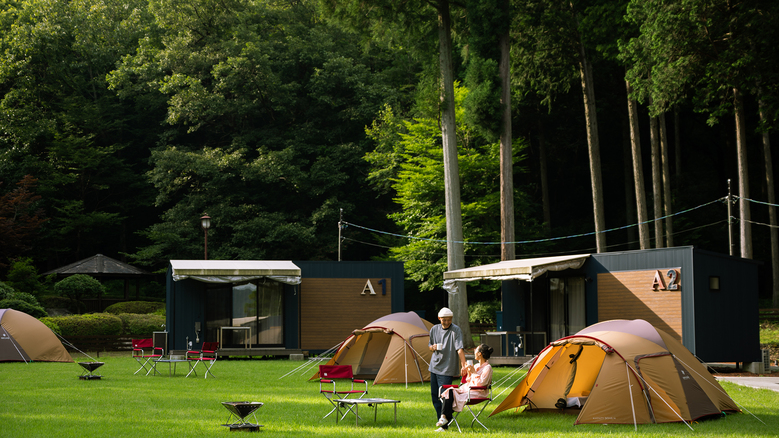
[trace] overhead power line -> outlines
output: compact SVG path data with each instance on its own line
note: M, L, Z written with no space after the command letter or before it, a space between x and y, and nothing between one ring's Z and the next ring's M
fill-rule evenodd
M596 234L622 230L640 225L662 220L675 216L681 215L705 207L714 203L724 201L728 197L722 197L706 203L681 211L661 217L643 222L610 229L599 232L592 232L556 237L542 239L507 242L454 241L452 243L475 245L491 245L514 244L527 244L547 242L596 235ZM444 239L433 239L395 233L379 230L348 222L342 221L342 225L351 226L375 233L413 240L441 243L446 243L450 241Z

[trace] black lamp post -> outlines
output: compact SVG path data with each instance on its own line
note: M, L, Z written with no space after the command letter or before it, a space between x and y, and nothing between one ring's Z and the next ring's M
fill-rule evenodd
M210 228L211 222L211 218L207 215L205 215L201 217L201 226L203 229L205 234L204 241L204 248L205 260L207 260L207 241L208 229Z

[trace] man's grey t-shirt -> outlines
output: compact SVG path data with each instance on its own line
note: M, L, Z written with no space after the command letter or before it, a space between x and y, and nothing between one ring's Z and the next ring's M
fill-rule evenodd
M462 331L457 325L453 324L445 330L439 323L431 328L430 332L429 345L438 344L443 344L441 350L433 351L429 369L431 373L448 376L459 376L461 371L461 366L457 352L458 350L463 349L463 338Z

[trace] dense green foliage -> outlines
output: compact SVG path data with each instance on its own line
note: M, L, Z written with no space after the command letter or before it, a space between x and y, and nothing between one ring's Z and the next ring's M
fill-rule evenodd
M693 210L674 218L675 244L728 252L726 209L721 203L695 208L726 195L727 181L737 176L731 119L734 87L743 95L748 144L759 142L759 130L773 131L779 112L779 78L776 67L777 3L764 0L564 1L511 0L413 1L128 0L0 1L0 242L0 276L18 290L38 296L51 295L51 287L39 274L101 252L163 273L170 259L201 259L204 255L204 234L197 219L206 213L213 218L207 241L209 259L335 259L341 247L344 260L405 259L410 289L439 289L444 243L440 159L440 120L437 9L446 6L451 16L454 72L463 96L458 111L464 241L492 243L465 247L467 265L499 258L499 209L496 140L498 38L506 32L510 36L516 239L518 257L594 251L592 205L579 64L585 54L592 66L600 137L606 225L610 250L636 249L635 214L627 128L625 78L630 79L640 103L641 138L648 142L648 116L674 107L680 117L668 123L680 136L671 140L673 211ZM766 207L754 206L754 259L770 258ZM765 180L761 155L749 151L752 198L763 200ZM338 241L340 210L348 222L392 234L410 235L432 241L404 239L348 226ZM543 218L542 188L549 191L548 218ZM758 120L757 100L764 102L765 121ZM645 174L649 167L649 148L644 148ZM539 162L543 143L546 164Z
M442 286L443 272L447 269L442 148L440 144L440 131L434 114L421 113L416 118L404 119L388 106L368 130L368 135L378 143L377 148L365 158L374 165L369 178L386 190L391 190L396 194L395 201L402 209L390 215L400 229L415 238L404 245L392 248L390 252L395 259L404 261L407 275L419 283L422 290L433 290ZM456 85L455 93L460 174L463 181L469 181L462 187L463 225L467 241L477 242L466 246L466 253L472 263L489 260L495 257L489 248L477 243L500 240L499 218L494 214L499 208L498 144L489 142L466 122L462 102L467 98L468 90ZM538 226L532 219L532 207L518 190L514 199L519 211L517 219L528 235ZM517 172L522 170L521 163L524 158L524 145L516 140L514 148L514 161Z
M117 315L122 321L122 335L147 338L151 338L154 331L164 331L165 323L165 316L157 314L144 314L122 313Z
M20 299L16 299L12 298L10 299L4 299L0 300L0 309L4 309L8 308L20 311L28 314L36 318L46 317L48 314L43 308L37 305L31 304L30 302Z
M126 302L117 303L107 307L104 311L106 313L117 314L141 314L160 313L164 313L165 303L142 301L128 301Z
M32 294L18 291L6 283L0 282L0 309L9 308L17 310L31 315L37 318L43 317L48 315L44 308L40 305L39 300Z
M7 284L15 290L31 294L35 296L39 296L46 292L49 280L42 281L36 267L33 263L33 259L25 257L14 260L11 264L7 277Z
M501 305L500 301L481 301L483 302L472 303L469 307L469 322L487 324L496 324L496 312L501 310Z

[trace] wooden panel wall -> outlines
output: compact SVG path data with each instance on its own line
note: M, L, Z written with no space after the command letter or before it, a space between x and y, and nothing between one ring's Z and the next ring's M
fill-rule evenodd
M643 319L660 329L682 341L682 324L681 291L653 290L652 285L657 270L642 270L640 271L626 271L606 273L599 273L597 277L598 297L598 320L603 321L615 319ZM661 273L668 271L661 269Z
M391 313L391 279L386 278L386 295L382 295L382 287L378 282L383 278L371 278L370 280L376 295L370 295L370 292L362 293L369 279L365 278L303 278L300 288L301 318L301 348L311 350L326 350L341 342L355 329L361 328L374 320Z

